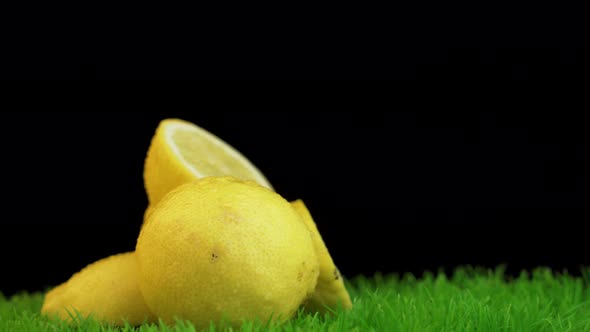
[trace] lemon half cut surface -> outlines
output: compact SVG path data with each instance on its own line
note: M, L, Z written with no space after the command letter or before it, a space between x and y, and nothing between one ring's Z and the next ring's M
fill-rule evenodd
M149 203L154 204L160 201L165 194L182 184L210 176L232 176L239 179L254 181L262 186L272 189L271 185L259 169L243 155L225 141L193 123L178 119L165 119L160 122L152 139L147 155L144 167L144 181Z

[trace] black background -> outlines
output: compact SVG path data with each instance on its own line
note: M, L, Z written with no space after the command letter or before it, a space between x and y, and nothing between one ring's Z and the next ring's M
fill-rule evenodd
M395 3L393 8L365 8L340 5L330 9L294 7L277 13L275 8L223 8L218 12L192 8L187 9L144 6L131 8L94 8L85 10L100 16L95 18L70 12L74 8L60 9L58 14L48 15L49 8L36 7L23 10L26 16L13 24L7 23L6 32L1 43L4 60L0 68L0 78L19 79L191 79L354 79L433 80L463 79L506 80L586 79L590 73L588 44L583 9L567 8L565 12L555 4L518 7L512 3L509 8L492 8L482 4L457 5L449 4ZM247 10L256 10L256 15L246 14Z
M364 78L403 79L544 79L587 78L590 72L585 9L574 4L539 3L487 3L409 2L405 1L363 4L325 3L301 4L259 4L249 3L228 5L221 3L171 5L118 3L113 4L40 4L36 6L17 3L9 5L22 8L6 8L2 22L4 34L1 43L3 61L0 70L0 78L35 79L337 79Z
M82 36L56 44L51 37L34 34L32 43L30 37L17 37L16 46L6 48L11 50L0 71L0 79L33 80L80 80L185 80L314 79L444 80L466 79L489 80L561 80L566 79L585 80L590 73L590 67L587 61L590 51L586 44L561 40L557 42L521 43L520 39L511 43L482 42L471 43L481 37L465 37L467 41L424 41L423 37L412 34L403 35L401 41L395 37L361 38L352 43L344 37L335 41L326 36L309 44L301 41L283 40L281 36L269 37L276 42L262 41L255 45L247 44L250 37L232 35L229 41L209 41L202 45L197 42L186 44L186 39L151 41L151 35L140 37L104 37L90 43ZM223 40L227 36L211 36Z
M425 270L451 269L466 264L492 267L506 263L510 274L543 265L576 273L581 265L590 265L587 224L590 219L589 199L590 139L587 122L581 115L558 113L442 112L326 112L309 113L298 111L269 112L205 111L194 107L173 111L133 113L79 112L24 112L5 115L2 121L2 205L0 256L0 291L7 295L22 290L37 291L64 281L86 264L115 253L133 250L147 200L142 181L143 161L155 128L162 118L178 117L200 125L233 145L258 166L280 194L290 201L301 197L307 203L334 258L344 275L372 274L377 271L421 274ZM262 109L258 104L250 103L243 108ZM229 109L239 109L239 100Z

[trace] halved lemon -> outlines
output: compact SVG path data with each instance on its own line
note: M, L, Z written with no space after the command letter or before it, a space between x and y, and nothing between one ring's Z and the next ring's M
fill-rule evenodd
M292 207L298 212L311 234L312 240L319 263L319 275L315 291L305 305L305 309L312 312L317 311L321 313L325 313L340 306L342 309L347 310L352 308L352 303L348 291L346 290L343 278L335 264L308 209L302 199L291 202Z
M152 314L145 303L139 284L140 272L138 262L134 251L111 256L92 263L72 276L69 280L53 289L46 294L41 311L42 314L58 317L65 320L73 320L78 314L84 317L91 316L100 321L120 326L124 325L125 321L134 326L156 321L156 317Z
M202 128L190 122L178 119L165 119L160 122L150 144L144 166L144 183L150 205L154 205L167 193L182 184L210 176L232 176L244 180L252 180L265 187L272 189L271 185L259 169L243 155L226 142Z

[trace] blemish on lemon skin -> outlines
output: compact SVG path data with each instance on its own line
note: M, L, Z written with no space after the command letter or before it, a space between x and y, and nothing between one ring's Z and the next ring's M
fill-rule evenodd
M303 272L299 272L297 276L297 281L300 282L303 280Z
M340 277L340 273L338 269L336 268L333 272L334 278L335 280L339 280L341 276Z
M213 263L217 261L219 257L215 252L211 254L211 262Z

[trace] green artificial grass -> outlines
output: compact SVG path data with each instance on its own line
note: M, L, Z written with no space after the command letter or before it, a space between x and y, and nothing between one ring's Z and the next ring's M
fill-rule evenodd
M377 275L373 278L357 277L348 283L354 306L353 310L322 317L301 312L293 319L283 324L268 324L257 322L246 323L238 330L247 331L463 331L590 331L590 269L583 270L582 277L573 277L565 273L554 273L548 269L537 269L531 273L523 272L518 278L506 278L503 267L493 270L469 268L458 268L450 278L442 273L435 274L427 273L418 279L408 274L402 277ZM180 322L171 327L159 324L119 328L100 324L90 319L81 319L74 325L45 318L38 314L43 300L43 294L20 294L7 299L0 294L0 331L196 331L189 322ZM212 326L209 330L219 330Z

